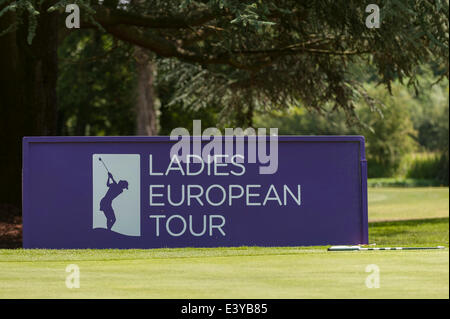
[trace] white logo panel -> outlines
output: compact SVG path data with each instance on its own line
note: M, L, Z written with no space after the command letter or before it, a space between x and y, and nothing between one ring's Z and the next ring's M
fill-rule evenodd
M140 154L94 154L92 158L93 172L93 229L105 229L128 236L140 236Z

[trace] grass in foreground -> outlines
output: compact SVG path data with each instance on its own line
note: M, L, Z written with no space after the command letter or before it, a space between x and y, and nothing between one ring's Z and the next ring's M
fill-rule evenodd
M332 252L327 252L325 247L280 247L274 248L252 247L234 248L201 248L134 250L0 250L0 298L449 298L449 250L427 251ZM400 245L409 237L418 246L448 243L448 218L434 220L385 222L371 224L370 231L371 241L379 244ZM65 267L70 264L78 264L81 272L81 289L67 289L65 285ZM368 264L376 264L380 269L380 289L366 288L365 281L369 274L365 270Z
M235 249L218 248L214 249L184 249L180 251L128 251L122 254L115 251L96 251L64 252L57 261L53 256L48 260L42 257L33 262L0 262L0 298L445 298L449 297L448 249L441 251L328 252L324 249L268 248L247 248ZM78 289L66 289L65 284L65 266L75 262L80 268L82 286ZM364 283L368 275L365 270L369 264L377 264L380 270L380 289L368 289Z
M369 188L368 192L369 210L369 221L394 220L419 219L432 218L449 217L449 188L439 187L425 187L423 188Z

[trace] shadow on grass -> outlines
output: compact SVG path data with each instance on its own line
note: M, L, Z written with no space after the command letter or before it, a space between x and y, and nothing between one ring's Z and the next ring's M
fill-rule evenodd
M368 187L372 187L376 188L383 187L434 187L445 186L440 181L431 179L424 179L402 178L368 178Z
M440 218L436 218L414 219L406 220L384 221L376 221L370 222L369 227L375 227L396 226L400 225L407 226L419 226L437 224L445 223L449 224L449 218L447 217L444 217Z
M449 245L449 217L444 218L421 219L413 220L392 221L374 222L369 223L369 242L379 245L392 245L396 244L425 246L432 245Z

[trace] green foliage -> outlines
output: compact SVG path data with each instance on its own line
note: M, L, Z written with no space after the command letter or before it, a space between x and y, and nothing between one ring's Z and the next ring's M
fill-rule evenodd
M449 184L449 154L448 150L442 154L440 159L439 168L440 166L438 178L443 184L448 186Z
M417 136L417 140L423 150L428 151L442 151L442 147L448 144L448 138L445 138L445 128L448 122L448 118L445 114L449 104L449 84L448 79L440 78L439 72L435 72L434 65L421 67L418 77L420 83L420 94L415 94L411 91L401 93L410 97L403 100L406 103L415 128L418 132Z
M38 15L40 14L38 10L35 6L36 1L24 0L13 1L9 3L5 0L1 0L0 3L0 8L2 8L3 3L7 3L0 11L0 18L7 13L10 12L15 14L15 16L20 17L13 22L8 28L4 30L0 30L0 36L1 36L7 33L15 31L19 25L24 23L24 17L26 17L28 29L27 41L30 45L35 35L38 22Z
M449 106L447 102L447 106L443 114L442 119L439 139L440 141L440 145L439 147L441 151L440 166L439 174L438 179L444 183L445 185L449 185Z
M423 150L435 152L435 156L424 161L419 161L413 165L408 173L409 176L417 177L422 176L427 176L427 178L434 178L445 185L449 185L449 87L449 83L447 79L443 79L437 83L431 68L422 68L421 82L423 83L420 94L416 98L414 103L409 103L411 117L418 132L418 142Z
M64 135L134 135L135 119L134 107L135 103L135 67L130 46L123 44L106 34L102 34L91 31L79 31L70 34L59 48L60 64L60 72L57 89L59 104L59 134Z
M434 72L435 68L426 65L421 68L421 72L418 78L421 84L419 88L420 94L396 81L391 86L391 94L382 87L376 85L377 77L373 70L373 65L352 65L352 72L366 81L365 90L370 97L379 107L368 107L364 97L360 98L354 111L360 122L360 126L350 122L344 113L333 110L332 105L324 105L322 113L308 110L300 100L287 109L271 110L267 115L262 111L257 113L254 121L256 126L267 127L278 127L281 135L299 134L304 135L353 134L364 135L366 139L369 176L374 177L409 176L416 178L436 180L436 183L448 185L448 137L449 133L448 122L448 79L439 79L440 75ZM436 155L422 163L420 158L413 160L413 155L408 155L419 150L427 152L433 151Z
M198 108L217 104L227 109L226 114L241 113L239 126L251 125L252 112L259 108L270 109L295 105L300 100L305 107L325 112L324 105L329 104L344 111L347 116L354 116L356 101L363 99L374 107L374 100L368 95L358 74L354 73L352 67L355 63L370 63L378 81L391 89L393 81L405 82L418 89L419 80L416 76L419 64L434 59L442 73L447 73L448 39L448 3L439 1L435 3L420 1L379 1L383 15L381 29L368 29L365 25L365 4L358 1L335 2L323 1L302 2L285 0L281 1L218 1L193 1L189 3L190 8L206 6L219 15L209 27L196 27L192 38L201 37L199 41L184 49L199 59L198 63L188 65L183 58L167 61L162 59L159 67L168 76L181 79L175 86L174 101L184 100L184 106ZM166 38L174 41L188 34L180 31L174 32L162 31ZM167 10L179 11L188 7L186 3L176 9L170 1L165 4ZM150 1L142 10L161 7L159 1Z
M440 161L441 157L440 154L434 153L426 153L422 154L411 154L405 157L404 161L408 162L408 168L406 174L406 178L427 179L435 179L439 176L440 168Z
M212 107L208 109L202 108L198 109L186 108L180 103L172 104L168 105L164 99L160 97L161 103L160 126L159 135L169 135L174 128L181 127L186 128L192 135L193 129L193 119L201 119L201 124L203 129L210 127L217 127L220 120L218 115L220 110ZM160 94L163 88L158 87ZM216 109L217 113L213 111Z
M54 2L50 2L42 0L15 0L17 1L0 0L0 18L8 12L13 13L14 21L6 30L0 30L0 36L10 32L14 32L21 24L26 24L28 29L27 36L27 42L30 46L36 34L36 30L38 26L40 13L44 11L51 13L57 11L64 12L65 7L69 4L77 4L83 9L87 19L95 23L100 28L101 28L100 24L96 23L92 17L95 12L90 5L91 0L62 0Z
M363 107L358 110L358 114L363 123L371 127L361 132L366 138L366 145L368 164L368 175L371 177L388 177L396 175L401 163L403 157L410 152L414 150L415 146L414 138L416 134L411 121L404 99L405 95L400 94L404 88L398 85L394 85L391 90L393 94L392 97L384 88L371 86L368 90L371 95L382 101L384 106L382 115Z
M349 130L346 121L346 116L341 112L328 112L320 113L314 110L309 110L299 106L295 106L288 109L281 109L268 112L258 112L254 119L254 127L271 127L278 128L279 135L331 135L346 134Z
M364 125L360 126L350 126L345 115L341 112L324 112L323 116L298 106L287 110L273 111L266 115L262 114L255 117L255 125L263 127L279 127L279 135L289 135L293 134L306 135L364 135L366 139L366 150L368 162L368 171L369 177L388 177L396 174L404 155L414 150L415 144L414 138L415 134L406 106L398 92L403 87L394 84L392 88L394 96L389 95L389 93L381 87L368 84L367 89L370 94L382 102L384 106L382 115L375 109L370 109L362 102L356 109L356 114Z
M308 2L288 0L257 1L247 0L164 1L156 0L134 2L74 0L81 8L82 24L105 31L122 40L148 48L163 58L174 58L173 60L159 59L159 68L165 76L180 80L175 83L172 97L175 102L183 99L183 106L197 108L218 105L222 107L220 120L233 122L240 126L251 126L254 109L287 107L301 101L304 106L325 113L325 105L342 109L347 116L355 116L355 107L358 100L363 99L374 108L374 101L367 93L360 78L351 70L354 63L370 63L379 82L391 89L393 81L405 81L413 87L418 87L418 65L433 59L441 73L448 75L448 1L424 1L420 0L378 1L382 14L382 28L370 29L365 26L366 4L355 0L340 2L324 0ZM15 19L17 24L29 22L29 42L34 36L38 14L44 11L61 12L68 0L49 2L37 0L0 1L6 4L2 11L22 10ZM25 11L30 15L29 20L24 15Z

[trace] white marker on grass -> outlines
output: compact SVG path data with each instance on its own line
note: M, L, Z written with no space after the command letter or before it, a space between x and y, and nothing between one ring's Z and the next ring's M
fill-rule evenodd
M369 248L357 246L332 246L328 248L328 251L365 251L386 250L421 250L438 249L442 249L446 248L444 246L430 247L371 247Z

